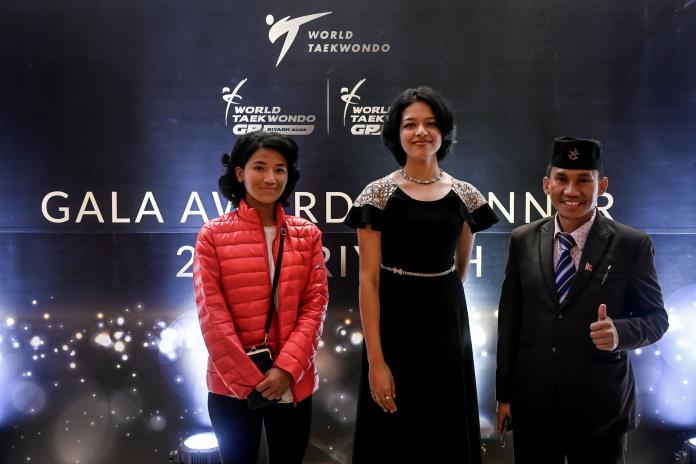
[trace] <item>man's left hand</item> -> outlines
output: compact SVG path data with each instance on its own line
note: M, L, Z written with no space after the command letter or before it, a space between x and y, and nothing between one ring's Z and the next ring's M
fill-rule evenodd
M607 316L606 304L600 304L598 311L598 320L590 325L590 336L595 346L599 349L605 351L613 351L618 345L619 340L616 328L611 318Z

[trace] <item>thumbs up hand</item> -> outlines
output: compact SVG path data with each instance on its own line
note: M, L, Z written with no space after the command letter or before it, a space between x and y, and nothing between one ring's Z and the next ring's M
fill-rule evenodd
M598 311L598 319L590 325L590 336L597 349L605 351L613 351L618 345L618 334L615 326L611 318L607 314L607 309L605 304L600 304Z

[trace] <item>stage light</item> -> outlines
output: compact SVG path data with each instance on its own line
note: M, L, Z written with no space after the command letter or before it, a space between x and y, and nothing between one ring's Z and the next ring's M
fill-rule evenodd
M676 453L677 460L675 461L679 464L696 464L696 437L689 439L685 441L680 452Z
M696 285L691 284L683 287L666 297L665 303L669 316L669 329L662 340L653 346L643 348L643 355L633 357L634 367L638 386L649 395L643 396L645 414L665 424L678 426L692 431L696 424L696 391L693 387L696 383L696 341L691 334L693 326L696 322ZM648 353L652 352L655 356Z
M170 461L176 464L220 464L221 460L217 440L213 432L206 432L193 435L183 440L179 446L178 450L172 452L170 456Z

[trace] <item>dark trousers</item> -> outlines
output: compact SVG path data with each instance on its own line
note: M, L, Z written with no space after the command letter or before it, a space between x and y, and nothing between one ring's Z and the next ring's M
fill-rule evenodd
M309 441L312 406L311 396L297 404L276 404L255 410L249 409L245 400L209 393L208 398L208 409L213 428L217 438L223 464L257 464L262 426L265 428L269 460L269 464L301 464Z
M567 458L567 464L625 464L626 440L626 434L609 434L605 436L593 438L587 437L580 438L562 435L553 431L542 430L522 431L516 429L513 433L515 464L564 464Z

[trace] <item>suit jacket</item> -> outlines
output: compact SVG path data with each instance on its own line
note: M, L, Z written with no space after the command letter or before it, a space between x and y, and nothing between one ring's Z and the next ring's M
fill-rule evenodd
M647 234L603 217L599 212L589 233L569 294L561 305L556 292L553 260L554 216L516 228L511 235L508 259L499 308L496 383L496 395L499 402L510 403L515 428L533 427L546 431L548 427L562 427L577 435L595 436L609 432L623 433L637 426L634 377L626 351L650 344L660 339L669 326L654 265L652 240ZM590 324L598 319L598 306L606 303L608 316L612 318L618 332L619 344L615 351L609 352L596 349L590 337Z

